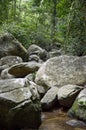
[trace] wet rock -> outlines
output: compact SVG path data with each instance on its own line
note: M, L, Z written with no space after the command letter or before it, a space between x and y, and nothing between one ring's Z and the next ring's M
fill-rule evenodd
M36 81L36 83L45 87L46 86L48 88L53 86L57 86L60 87L65 85L70 84L84 85L86 82L86 56L83 57L71 56L62 55L62 56L52 58L46 61L38 71L36 75L35 83Z
M82 86L74 85L66 85L64 86L60 88L59 88L58 92L57 96L58 94L58 100L60 103L62 105L66 107L71 107L76 97L83 88Z
M74 127L86 127L86 123L83 122L83 121L72 119L74 120L70 120L65 123L67 124Z

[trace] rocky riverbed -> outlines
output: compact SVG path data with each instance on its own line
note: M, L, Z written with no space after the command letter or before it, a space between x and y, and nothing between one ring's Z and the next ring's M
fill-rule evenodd
M84 124L84 122L78 120L72 119L68 117L66 111L67 113L67 110L63 110L63 108L58 108L60 109L55 109L51 111L47 112L42 112L42 123L39 128L40 129L33 129L36 130L86 130L86 124ZM21 129L24 130L34 130L32 129Z
M53 112L46 112L42 113L43 119L42 123L39 129L40 130L86 130L86 126L81 124L83 123L81 122L82 123L79 122L78 124L78 120L76 123L72 123L69 125L66 123L71 120L72 122L72 119L67 116L66 111L65 111L61 109L56 109L58 110L54 110Z
M1 47L0 56L1 56L0 63L0 127L2 127L0 130L26 130L25 128L29 128L27 130L32 130L30 129L39 130L68 130L66 129L73 130L85 130L86 128L86 56L81 56L83 57L65 55L57 56L53 56L53 58L49 57L49 52L41 48L36 45L31 45L27 50L10 34L6 34L1 37L0 38L0 49ZM69 110L67 111L63 111L65 110L61 109L65 107ZM71 119L68 117L72 117ZM61 108L58 107L61 106ZM3 52L2 50L3 47ZM48 112L43 112L46 111ZM1 129L4 128L6 129Z

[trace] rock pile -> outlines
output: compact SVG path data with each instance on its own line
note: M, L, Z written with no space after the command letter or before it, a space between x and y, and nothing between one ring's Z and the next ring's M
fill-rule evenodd
M81 57L73 56L62 55L60 56L56 54L57 55L52 57L54 58L49 58L48 52L41 48L36 45L31 45L27 50L10 34L4 34L4 35L0 37L0 70L0 126L4 126L9 129L18 128L18 129L25 128L38 128L41 123L41 106L43 110L48 110L52 108L56 105L60 104L61 106L70 108L68 112L68 115L82 120L86 123L86 56Z

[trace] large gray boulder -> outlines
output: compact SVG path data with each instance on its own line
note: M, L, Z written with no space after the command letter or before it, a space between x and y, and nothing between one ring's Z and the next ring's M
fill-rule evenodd
M0 126L5 127L9 129L18 129L26 127L29 128L38 128L41 122L41 108L39 100L39 96L37 91L36 84L25 79L19 78L18 79L14 79L0 80Z
M27 51L23 46L12 34L6 33L4 34L0 37L0 58L5 57L3 56L13 55L22 57L23 61L24 60L26 59Z
M9 68L8 67L8 72L9 74L14 76L15 77L20 77L18 78L24 77L31 73L36 72L41 66L41 64L33 61L34 62L24 62L17 64L14 65ZM3 74L3 71L2 72Z
M58 100L60 103L62 105L66 107L71 107L76 97L83 88L84 87L76 85L72 85L68 84L70 85L66 85L60 88L59 89L57 94L58 96Z
M68 114L69 116L74 118L74 117L82 120L85 121L86 124L86 88L84 88L79 94L74 103L73 104L73 105L68 112Z
M35 82L40 85L41 85L48 87L56 86L59 87L69 84L70 84L84 85L86 82L86 56L83 57L71 56L62 55L62 56L52 58L46 61L38 71L36 75L36 77Z

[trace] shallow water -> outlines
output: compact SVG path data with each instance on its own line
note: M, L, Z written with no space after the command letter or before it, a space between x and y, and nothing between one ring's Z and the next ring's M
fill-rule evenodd
M82 128L78 127L75 127L67 125L66 122L67 121L72 120L68 117L67 116L66 112L60 109L57 110L52 111L54 112L43 112L42 115L42 123L39 129L40 130L86 130L86 127L80 127Z

